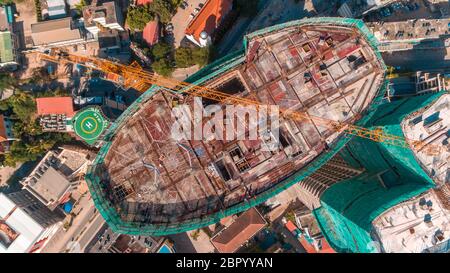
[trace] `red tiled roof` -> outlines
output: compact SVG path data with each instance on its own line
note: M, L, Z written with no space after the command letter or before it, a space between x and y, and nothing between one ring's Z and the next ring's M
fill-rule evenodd
M136 4L139 5L143 5L153 2L153 0L137 0Z
M156 21L151 21L147 23L143 31L143 38L146 43L150 46L151 46L157 43L159 39L159 23Z
M300 240L299 240L302 246L303 246L307 253L336 253L331 247L328 243L325 238L318 239L321 240L322 250L321 248L318 252L315 247L311 244L302 236Z
M73 100L72 97L50 97L46 98L36 98L37 108L37 113L40 117L42 115L57 114L66 114L67 117L71 117L74 116Z
M298 228L290 221L288 221L285 225L288 230L292 233Z
M211 242L220 253L233 253L239 249L244 243L250 239L257 233L266 225L266 221L259 213L255 208L251 208L245 212L240 216L233 223L211 239Z
M192 35L198 42L202 31L206 31L210 35L212 35L222 19L232 8L232 0L208 0L204 6L201 10L188 26L185 32L188 35Z

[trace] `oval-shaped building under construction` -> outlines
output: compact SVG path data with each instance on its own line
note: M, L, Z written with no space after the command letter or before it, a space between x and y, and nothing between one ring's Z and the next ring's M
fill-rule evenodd
M193 106L194 100L155 85L129 107L109 129L105 136L104 143L86 177L96 206L112 229L121 233L163 235L187 231L218 222L221 218L243 211L264 201L307 177L323 165L345 145L350 138L341 133L317 124L280 118L280 148L274 152L262 149L265 140L217 141L176 141L171 138L171 126L175 122L170 109L180 102ZM385 87L385 67L377 48L377 42L361 20L330 18L315 18L286 23L261 30L246 36L244 40L244 50L229 55L209 65L187 80L194 84L201 85L233 95L250 98L264 104L275 105L307 113L312 116L364 126L384 95ZM321 191L315 188L308 191Z

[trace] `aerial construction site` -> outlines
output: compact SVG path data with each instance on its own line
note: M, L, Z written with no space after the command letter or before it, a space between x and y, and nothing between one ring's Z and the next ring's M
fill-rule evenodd
M94 201L105 219L112 228L123 233L160 235L186 231L217 222L222 218L245 210L262 202L308 176L324 164L350 139L341 131L312 121L301 121L280 117L280 147L275 152L262 149L267 139L226 141L218 140L187 140L175 141L171 136L171 127L176 121L171 115L172 108L181 103L194 107L194 98L154 85L144 94L108 129L100 152L86 177L90 186ZM291 22L258 31L245 37L243 50L224 57L195 74L187 81L238 97L250 98L266 105L278 105L283 108L307 113L309 116L362 126L377 106L376 102L384 92L385 66L368 31L360 21L349 19L319 18ZM238 118L234 123L242 122ZM212 103L204 100L204 104Z

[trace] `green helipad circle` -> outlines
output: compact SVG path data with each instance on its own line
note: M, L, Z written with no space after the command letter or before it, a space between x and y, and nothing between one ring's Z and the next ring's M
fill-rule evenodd
M102 115L99 109L90 107L82 110L75 115L72 121L74 130L77 135L89 144L95 143L100 136L107 127L109 123Z

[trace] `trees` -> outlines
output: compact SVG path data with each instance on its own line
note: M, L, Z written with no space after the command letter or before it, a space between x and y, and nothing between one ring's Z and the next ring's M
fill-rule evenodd
M203 48L196 48L193 52L193 59L195 63L202 67L208 64L210 60L211 52L211 48L209 47L205 47Z
M258 8L257 8L259 0L235 0L234 3L234 5L236 8L240 13L242 15L246 17L252 17L256 16L258 12Z
M87 0L82 0L77 4L76 3L75 8L81 13L84 7L86 7L88 5L86 1Z
M209 63L211 50L207 47L203 48L186 48L181 47L176 50L175 55L175 60L178 68L184 68L192 66L196 64L202 67Z
M153 14L157 15L159 19L162 23L169 23L172 17L172 13L174 12L175 8L171 2L166 0L153 0L152 2L148 4L149 9Z
M29 95L23 92L14 95L10 97L6 100L7 105L11 108L13 112L15 117L22 121L26 123L29 123L32 118L32 115L35 113L36 109L36 105L34 99Z
M151 51L153 58L154 61L152 65L152 69L159 74L163 76L170 76L174 69L171 61L172 57L170 55L172 51L172 47L168 44L163 42L159 42L152 47Z
M179 4L179 0L173 0L169 1L163 0L153 0L153 2L143 5L128 8L127 21L128 24L132 30L143 30L147 23L158 18L163 23L167 23L171 21L172 15L176 8Z
M151 21L155 19L154 13L150 10L149 5L144 5L142 6L129 7L128 9L127 18L127 22L129 26L132 30L142 30L144 29L146 24Z
M153 62L152 67L153 70L159 74L166 77L170 76L174 69L173 67L167 58L163 58Z
M9 74L5 73L1 73L0 76L0 90L2 90L10 88L15 89L18 83L18 80L14 77L13 77Z
M190 67L196 63L193 61L192 50L191 48L183 48L181 47L177 49L175 53L175 59L177 67L182 68Z
M43 155L57 143L70 141L71 137L67 134L63 133L51 133L43 132L36 117L35 119L36 106L34 98L29 94L23 92L19 92L5 100L0 102L0 110L12 112L11 118L14 118L13 129L14 137L21 140L12 142L10 148L10 152L5 155L3 163L8 166L14 166L19 162L33 161Z
M32 70L32 73L30 81L41 85L45 84L49 84L52 80L52 76L49 73L46 67L37 67Z
M151 50L153 58L156 60L161 60L159 59L165 58L171 53L172 49L171 45L168 44L164 42L159 42L153 46Z

